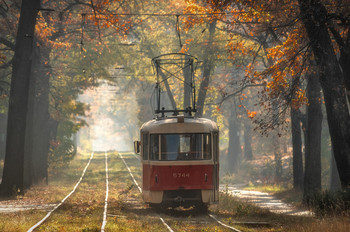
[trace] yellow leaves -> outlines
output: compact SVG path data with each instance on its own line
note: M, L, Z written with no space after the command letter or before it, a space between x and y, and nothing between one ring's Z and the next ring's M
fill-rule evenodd
M3 64L6 59L6 56L0 53L0 64Z

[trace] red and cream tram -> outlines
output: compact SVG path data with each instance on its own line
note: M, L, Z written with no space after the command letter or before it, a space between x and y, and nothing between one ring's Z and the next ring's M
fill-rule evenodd
M144 201L154 206L189 206L194 205L200 208L218 200L219 180L219 150L218 146L219 136L219 131L216 123L208 119L182 116L173 116L171 117L158 118L147 122L140 128L141 142L142 174L142 193Z
M181 205L186 207L194 205L200 209L204 209L211 203L218 201L219 181L219 149L218 145L219 137L219 131L216 123L208 119L192 117L192 113L196 113L194 73L197 59L191 55L180 53L169 53L153 58L152 62L157 73L157 81L155 89L155 97L156 107L155 111L156 118L143 124L140 130L141 143L137 142L136 150L141 150L142 166L142 193L144 201L153 206L177 206ZM162 88L167 90L168 98L172 98L170 87L168 80L171 76L176 80L180 80L184 86L183 105L185 109L179 110L173 99L172 102L172 107L167 107L165 103L161 98L163 92ZM182 74L187 77L176 76ZM183 112L185 115L178 115Z

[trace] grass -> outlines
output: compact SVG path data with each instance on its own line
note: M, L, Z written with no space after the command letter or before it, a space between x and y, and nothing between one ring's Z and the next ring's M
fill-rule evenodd
M285 186L277 185L254 185L250 184L247 186L243 188L246 190L252 190L264 192L271 193L275 193L287 191L287 188L283 187Z

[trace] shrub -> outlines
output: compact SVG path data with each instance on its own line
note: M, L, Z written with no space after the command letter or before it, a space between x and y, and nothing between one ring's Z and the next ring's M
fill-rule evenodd
M350 189L346 189L348 190L333 192L329 191L325 191L313 194L309 196L305 197L304 202L314 211L316 215L321 216L339 216L337 215L350 216Z

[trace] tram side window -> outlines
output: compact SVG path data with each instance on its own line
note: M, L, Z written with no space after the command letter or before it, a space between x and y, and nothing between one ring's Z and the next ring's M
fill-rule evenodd
M213 153L214 161L217 161L218 159L218 151L219 137L218 133L214 133L213 136Z
M151 133L150 138L150 160L159 160L159 135L157 134L152 135Z
M143 146L142 144L143 148L142 146L143 152L143 160L148 160L148 156L149 148L148 150L149 145L148 138L148 134L143 134L142 138Z
M203 159L207 160L210 159L211 159L210 142L210 134L203 134Z

